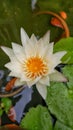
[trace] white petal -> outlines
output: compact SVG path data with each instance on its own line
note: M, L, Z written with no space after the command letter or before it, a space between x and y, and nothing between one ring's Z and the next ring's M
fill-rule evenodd
M8 76L17 77L17 78L21 78L20 74L17 72L18 73L14 72L10 72Z
M4 66L11 70L12 66L12 64L13 63L9 62L4 65Z
M34 56L34 57L37 56L38 52L38 45L34 43L33 42L31 46L31 44L27 44L25 47L25 53L27 58Z
M49 44L47 44L43 46L43 44L40 45L42 46L39 46L39 51L41 56L47 59L49 58L49 56L53 54L53 47L54 43L53 42Z
M49 78L49 76L46 76L42 77L39 81L40 83L48 86L50 85Z
M23 72L25 71L23 71L20 78L21 82L26 81L30 81L30 79L26 77L25 73Z
M38 79L39 81L41 77L37 77L36 79L31 80L27 82L28 87L30 87L38 82Z
M14 53L12 49L7 47L1 46L1 49L8 55L11 60L15 59L14 58Z
M39 55L43 58L45 57L47 52L48 52L48 45L43 45L43 42L42 44L38 46L38 51Z
M33 52L33 48L32 50L31 46L27 45L25 47L25 53L27 58L31 57L33 53L34 56Z
M44 99L46 99L47 93L47 87L46 86L39 83L37 83L36 86L37 89L40 94L43 98Z
M53 50L54 42L53 42L49 44L48 50L48 54L52 54L53 52Z
M25 29L21 28L21 41L23 46L25 47L28 42L29 38L27 34L24 30Z
M56 61L60 61L60 59L68 52L64 51L60 51L62 52L58 52L53 55L53 56Z
M66 77L61 73L57 71L55 71L55 72L49 75L50 81L52 81L63 82L67 82L68 81Z
M20 62L23 62L26 58L24 49L21 45L14 43L12 43L13 50L15 55Z
M17 79L15 82L14 86L20 86L26 84L25 82L21 82L20 79Z
M54 43L47 44L47 41L45 44L45 42L42 37L38 42L38 52L39 52L41 57L45 57L48 58L48 54L49 55L53 53L53 45Z
M33 34L32 34L30 39L32 43L33 44L37 43L37 39L35 35Z
M44 44L46 44L50 42L50 31L47 31L47 32L42 39L43 39Z
M57 65L61 63L61 58L68 52L64 51L60 51L62 52L58 52L50 56L52 57L50 57L52 64L52 68L54 69Z
M48 31L43 37L38 40L38 44L44 47L45 45L49 45L50 37L50 31Z
M23 72L21 66L19 62L10 62L6 64L5 63L5 67L6 67L10 70L12 71L10 72L16 73L16 76L18 73L18 77L21 77L21 75Z

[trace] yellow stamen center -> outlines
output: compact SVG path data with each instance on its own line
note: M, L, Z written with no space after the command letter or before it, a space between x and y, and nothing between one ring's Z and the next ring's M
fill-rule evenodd
M39 76L41 76L47 73L47 66L43 61L41 58L37 57L32 57L28 59L24 64L24 70L28 78L35 78Z

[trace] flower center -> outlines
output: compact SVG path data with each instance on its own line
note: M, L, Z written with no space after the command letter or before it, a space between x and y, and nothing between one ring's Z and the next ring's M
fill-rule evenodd
M24 64L24 70L27 76L27 77L31 78L35 78L39 76L41 76L45 74L46 74L48 69L47 70L47 66L41 58L37 57L32 57L28 59Z

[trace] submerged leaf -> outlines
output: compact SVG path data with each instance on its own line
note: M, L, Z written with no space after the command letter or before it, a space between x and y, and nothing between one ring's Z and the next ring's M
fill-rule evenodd
M21 128L25 128L29 130L52 130L52 121L48 111L47 108L43 107L39 105L37 108L31 108L24 118L22 119L21 124L20 123Z

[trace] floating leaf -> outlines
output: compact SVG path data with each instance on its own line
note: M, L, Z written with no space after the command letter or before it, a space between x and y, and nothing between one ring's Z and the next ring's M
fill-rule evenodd
M70 98L69 94L68 90L69 91L66 86L62 83L51 83L51 85L52 86L48 87L48 92L46 102L48 106L48 108L53 115L55 115L56 118L64 124L72 128L73 130L73 99L71 98Z
M69 82L67 82L68 87L71 89L73 89L73 65L66 65L63 69L63 71L64 75L68 78Z
M20 123L21 128L25 128L29 130L52 130L52 121L48 111L47 108L43 107L39 105L39 106L36 107L38 108L31 108L24 118L22 119L21 124Z
M67 53L62 59L63 63L68 63L69 64L73 63L73 38L71 37L67 38L62 39L55 44L54 49L55 53L57 51L67 51Z
M55 125L55 126L54 130L73 130L73 129L72 129L68 126L65 125L58 121L57 121Z
M12 78L7 84L5 88L5 90L9 92L11 89L12 91L12 89L14 86L14 84L17 78Z

